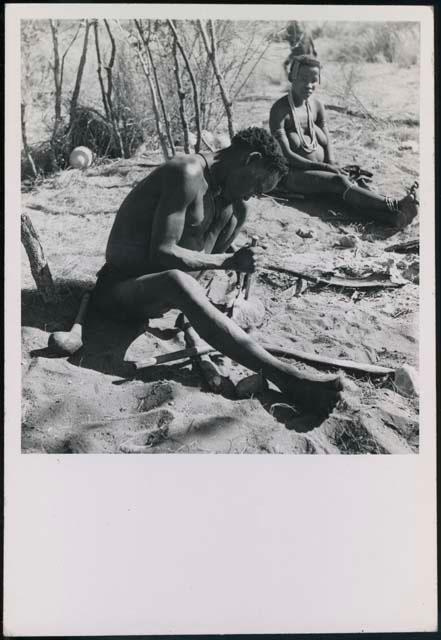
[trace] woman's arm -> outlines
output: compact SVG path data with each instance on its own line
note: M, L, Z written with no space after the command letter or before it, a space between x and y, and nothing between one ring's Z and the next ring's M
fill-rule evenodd
M332 165L336 165L335 159L332 141L326 122L326 115L324 105L318 100L316 101L317 107L317 114L316 123L318 127L322 130L326 137L326 145L324 149L325 153L325 162Z

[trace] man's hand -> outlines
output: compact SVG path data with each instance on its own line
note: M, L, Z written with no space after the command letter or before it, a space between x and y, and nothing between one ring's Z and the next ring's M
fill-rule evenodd
M224 262L224 270L231 270L246 273L254 273L256 270L264 265L263 248L258 246L245 246L237 251L230 257L227 258Z

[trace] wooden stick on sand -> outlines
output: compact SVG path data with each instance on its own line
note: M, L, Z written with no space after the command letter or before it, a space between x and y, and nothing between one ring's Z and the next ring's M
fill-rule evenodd
M346 359L333 358L280 347L263 342L262 346L271 354L281 357L292 358L309 364L367 374L381 376L389 375L394 373L395 369L369 363L362 363ZM171 362L184 359L195 356L195 354L202 356L208 353L218 353L216 349L207 345L191 348L150 358L144 361L137 362L133 363L138 370L166 362Z

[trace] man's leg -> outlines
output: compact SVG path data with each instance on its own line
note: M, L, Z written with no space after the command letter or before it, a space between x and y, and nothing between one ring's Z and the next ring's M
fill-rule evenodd
M355 209L362 209L366 216L375 221L397 227L403 227L410 223L419 211L414 198L409 195L399 201L395 201L354 185L346 176L324 171L291 171L285 180L285 184L288 189L307 195L322 194L333 194L341 196L345 202Z
M301 373L296 368L277 359L260 346L232 320L215 308L208 299L202 287L188 274L178 270L171 270L162 273L147 275L125 281L112 288L110 304L126 309L127 313L148 316L157 313L159 308L176 308L183 312L199 335L209 344L230 358L255 372L260 372L284 392L292 394L295 401L322 414L328 413L340 398L339 392L343 389L341 378L333 376L322 378L315 377Z

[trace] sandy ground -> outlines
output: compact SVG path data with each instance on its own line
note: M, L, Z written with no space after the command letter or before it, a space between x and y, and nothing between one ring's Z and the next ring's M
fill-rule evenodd
M29 214L40 235L59 289L59 301L45 306L35 289L24 248L22 252L22 326L23 416L22 447L24 452L71 453L95 452L114 453L413 453L419 449L418 400L399 395L391 378L348 377L352 388L346 403L324 420L300 413L294 402L273 388L246 400L211 394L189 361L147 369L136 373L131 362L184 347L182 336L174 327L175 311L142 327L117 324L101 317L91 309L84 329L84 348L70 358L53 358L47 348L49 333L70 328L83 288L93 286L95 275L103 262L103 253L115 211L131 188L149 170L114 166L107 168L64 172L23 193L21 208ZM251 201L252 215L241 239L246 242L254 234L266 248L268 262L280 261L311 273L328 272L349 277L374 273L400 280L401 286L393 289L380 288L364 292L331 288L297 287L295 277L262 271L254 279L252 295L265 305L264 325L252 331L257 339L322 355L345 358L397 368L406 363L418 369L418 254L402 255L383 251L387 245L418 237L418 220L405 230L394 234L374 225L351 219L338 203L305 201L278 202L265 196ZM381 64L383 79L375 65L367 65L363 76L368 84L370 73L377 83L406 72L405 95L398 125L386 120L395 110L396 93L389 91L379 108L365 103L385 120L372 120L329 109L329 122L340 163L355 161L374 172L376 188L389 195L398 195L418 177L418 149L406 142L418 140L416 101L416 72ZM284 92L284 83L268 82L258 98L249 97L235 106L238 124L265 124L272 101ZM236 382L251 373L226 358L216 359L223 373ZM340 239L353 235L357 239L355 248L339 248ZM323 101L340 106L323 84ZM311 232L312 238L301 238L296 231ZM298 363L300 369L314 371L309 366ZM343 214L336 218L328 210Z

